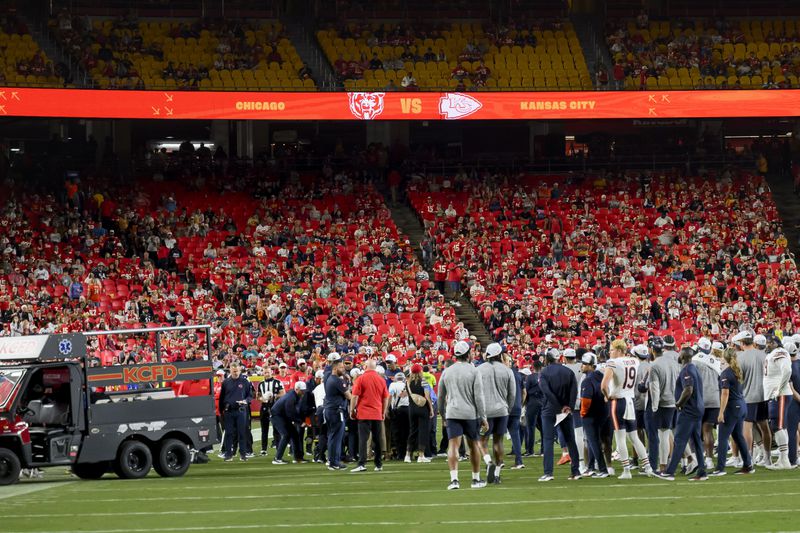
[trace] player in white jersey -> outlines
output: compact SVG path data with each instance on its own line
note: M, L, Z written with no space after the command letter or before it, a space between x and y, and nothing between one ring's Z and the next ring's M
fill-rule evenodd
M623 472L618 478L623 479L631 479L629 454L627 446L626 437L630 441L641 460L642 472L651 476L653 472L650 465L646 449L638 436L635 416L634 399L638 365L639 361L636 357L626 356L627 348L624 340L618 339L611 343L610 352L611 359L607 362L601 386L601 390L610 404L610 414L612 421L617 451L623 466Z
M773 464L769 460L768 469L788 469L792 468L788 458L788 439L787 422L789 405L793 398L790 382L792 370L790 353L785 348L779 347L770 352L767 356L764 365L764 376L763 380L764 394L764 399L769 402L769 416L772 426L775 442L778 446L779 452L779 460Z

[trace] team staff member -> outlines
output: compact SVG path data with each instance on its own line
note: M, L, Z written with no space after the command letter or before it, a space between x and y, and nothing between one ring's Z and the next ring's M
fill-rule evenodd
M651 422L648 431L648 450L651 466L655 469L658 464L658 471L663 471L669 459L670 443L675 420L675 384L681 369L680 364L675 360L664 350L665 346L664 340L660 337L655 337L650 340L650 347L654 359L650 369L648 382L650 406L647 410L645 420Z
M285 391L282 383L273 376L272 369L267 365L264 366L264 380L258 385L258 398L261 403L260 412L261 440L261 456L266 456L268 452L268 438L271 415L271 410L277 400L284 395ZM273 432L275 435L274 441L280 441L278 429L273 426Z
M584 448L584 432L582 426L582 418L580 415L580 398L576 398L576 403L571 414L573 421L576 443L579 456L579 467L581 472L585 471ZM564 366L570 369L575 376L579 392L583 374L581 371L582 365L580 361L577 361L577 353L575 349L568 348L563 351L565 361Z
M345 468L341 463L341 458L345 426L345 415L347 408L347 403L351 398L351 394L347 391L346 384L343 378L345 371L343 362L339 354L333 353L328 358L330 369L330 374L325 381L325 396L323 406L324 418L328 428L328 470L340 470Z
M518 370L511 357L505 355L504 362L512 371L515 383L515 396L514 403L509 413L509 422L508 427L512 445L512 454L515 459L515 463L512 469L523 469L525 466L522 460L522 440L521 419L523 395L523 390L522 386L523 380L523 376Z
M542 365L541 361L535 360L533 366L533 372L525 378L525 402L527 434L526 448L524 456L536 456L534 449L536 440L535 436L537 427L541 427L541 409L543 401L543 397L540 386L540 381ZM541 447L539 454L541 456Z
M701 426L704 409L702 382L696 367L692 362L694 352L689 348L684 348L680 354L680 361L683 366L675 387L675 395L679 398L675 405L679 412L676 426L674 446L672 455L665 471L655 474L659 478L670 481L674 481L674 474L687 444L691 442L697 454L698 469L696 475L689 480L696 481L708 480L703 454L703 443L701 435Z
M481 377L487 419L489 427L487 432L481 439L481 448L484 453L483 457L487 467L487 483L499 483L500 471L504 465L504 438L508 428L508 418L510 411L514 404L516 393L516 386L513 373L510 368L503 363L502 358L503 347L498 343L492 343L487 346L485 355L487 362L478 367L478 371ZM493 456L488 451L489 434L493 439Z
M766 356L765 352L755 347L752 333L748 331L742 331L733 337L732 342L740 348L740 352L737 356L739 364L743 374L742 382L745 399L747 403L747 413L744 425L744 434L755 463L765 465L766 461L763 453L757 453L754 447L753 426L756 425L762 434L762 443L766 451L771 449L771 436L768 424L768 403L764 401L763 378Z
M446 489L451 490L460 489L458 474L459 447L463 437L466 437L470 450L470 460L472 468L472 480L471 487L477 489L485 487L487 483L480 479L480 451L478 426L480 422L480 430L485 433L488 429L483 395L482 380L477 369L470 362L471 347L464 341L457 341L454 347L456 363L445 369L439 380L439 405L443 420L448 432L448 463L451 481Z
M608 410L601 386L603 374L596 370L597 357L593 352L585 352L581 359L581 370L585 376L581 383L580 406L580 414L582 418L582 424L590 455L590 460L586 463L591 466L592 461L596 464L596 469L590 476L598 478L605 478L609 476L604 456L602 452L600 441L600 434L608 419Z
M544 398L544 404L542 410L542 429L544 474L539 478L540 482L553 481L553 450L556 428L556 417L560 414L568 415L559 424L566 442L570 457L578 457L571 413L577 397L577 381L572 371L562 365L558 360L560 355L558 350L552 348L547 351L547 365L541 373L540 385ZM578 461L571 461L571 476L567 479L576 480L581 478Z
M232 461L234 433L238 437L240 456L241 461L247 461L245 448L242 444L247 442L246 438L247 426L247 415L246 411L252 398L252 388L248 379L241 374L241 365L237 362L233 362L230 367L230 375L222 384L220 393L219 408L223 415L225 430L223 446L224 460Z
M713 460L714 438L713 431L719 417L720 403L720 395L719 380L721 369L720 363L712 353L712 342L703 336L697 342L698 352L693 358L693 362L697 368L703 384L704 412L702 430L706 456L707 468L713 468Z
M724 358L728 366L721 374L719 379L720 395L720 410L718 418L717 466L710 476L720 476L725 475L729 437L732 437L741 454L744 467L735 473L740 474L749 474L754 472L752 460L743 435L743 426L747 408L744 398L741 384L742 372L739 366L735 349L730 348L724 352Z
M302 423L304 419L302 412L303 397L307 389L306 383L298 380L293 389L279 399L272 408L271 412L274 427L278 430L280 437L275 458L271 464L280 465L288 464L282 458L287 445L291 442L292 450L295 462L303 462L303 451L301 439L296 425Z
M366 470L367 448L368 439L371 434L374 448L374 457L375 471L382 472L383 446L383 439L382 424L388 404L389 396L385 379L376 372L377 365L375 359L369 359L366 363L366 371L355 380L350 401L350 417L358 421L359 443L359 464L351 472L361 472Z

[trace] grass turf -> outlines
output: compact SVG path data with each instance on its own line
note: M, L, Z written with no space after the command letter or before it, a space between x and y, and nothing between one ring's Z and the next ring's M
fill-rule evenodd
M445 459L439 458L430 464L388 462L380 474L369 469L368 473L332 472L317 464L273 466L270 457L224 463L215 457L208 465L193 465L185 477L165 480L152 473L145 479L122 481L109 474L100 481L79 481L66 474L63 468L47 469L44 479L25 481L10 487L0 487L3 532L57 532L258 531L272 528L344 531L396 528L401 532L462 531L473 526L510 531L608 531L617 532L736 531L773 531L791 529L796 497L800 495L800 471L774 472L758 468L756 476L727 476L694 483L682 477L672 482L635 475L631 481L585 479L567 482L568 466L556 467L555 481L540 484L541 458L529 458L523 471L503 471L503 483L478 490L469 489L469 462L460 463L461 490L445 491L449 478Z

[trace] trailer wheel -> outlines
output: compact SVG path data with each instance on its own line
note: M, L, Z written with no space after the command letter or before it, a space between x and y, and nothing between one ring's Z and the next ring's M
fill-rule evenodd
M21 464L19 459L15 453L7 449L0 448L0 486L5 485L9 485L15 483L19 480L21 469Z
M152 466L152 455L149 448L144 444L138 441L127 441L120 446L114 465L115 472L120 478L127 479L137 479L145 477L149 472Z
M93 463L73 464L71 468L72 471L79 479L92 480L100 479L108 470L108 462L101 462L99 463Z
M185 474L191 463L191 455L186 444L176 439L166 439L160 443L154 462L153 467L160 476L165 477L179 477Z

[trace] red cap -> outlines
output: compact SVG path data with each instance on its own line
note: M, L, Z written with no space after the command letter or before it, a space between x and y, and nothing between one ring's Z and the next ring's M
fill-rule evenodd
M412 373L422 373L423 369L422 365L416 363L412 365L411 370Z

